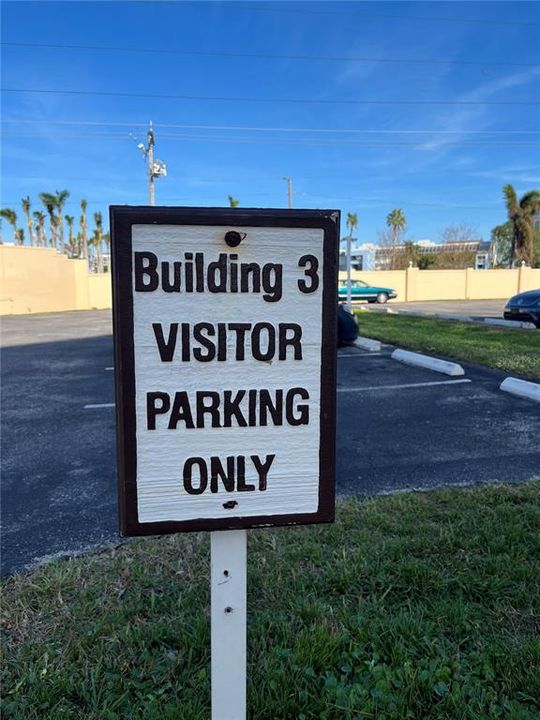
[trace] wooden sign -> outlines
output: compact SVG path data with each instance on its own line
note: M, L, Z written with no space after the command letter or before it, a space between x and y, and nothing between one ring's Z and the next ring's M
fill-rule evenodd
M335 392L339 212L335 211L130 207L111 207L116 390L121 534L142 535L183 531L229 529L333 521L334 512Z

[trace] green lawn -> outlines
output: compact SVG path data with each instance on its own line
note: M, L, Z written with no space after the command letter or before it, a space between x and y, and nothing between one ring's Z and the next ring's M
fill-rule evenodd
M540 482L525 485L439 491L341 502L335 525L253 531L249 537L249 717L258 720L322 720L371 718L378 720L480 719L537 720L540 716ZM114 550L54 563L27 576L15 576L3 584L4 717L25 720L67 719L96 720L209 720L209 658L208 535L179 535L133 542Z
M540 379L540 331L482 327L477 324L400 315L388 315L377 312L357 312L362 335L406 348L478 363L519 375L536 379Z

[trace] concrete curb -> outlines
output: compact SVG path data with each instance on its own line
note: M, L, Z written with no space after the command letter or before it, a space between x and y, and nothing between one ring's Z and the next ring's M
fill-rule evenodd
M396 360L405 364L421 367L448 375L453 376L460 376L465 374L463 369L459 364L447 361L417 353L400 349L396 349L391 355L392 359Z
M469 323L475 322L472 317L458 314L449 314L440 313L432 316L438 319L447 320L451 320ZM425 316L428 317L430 316Z
M431 313L431 314L423 312L411 310L399 310L397 314L413 317L418 317L428 319L432 319L451 320L472 323L473 319L469 316L459 314L443 313Z
M497 327L504 327L510 330L536 330L536 326L532 323L526 322L519 320L505 320L497 318L477 318L466 315L457 315L453 313L427 313L414 310L394 310L390 308L380 308L376 310L370 312L379 312L388 313L392 315L404 315L407 317L416 317L429 319L434 318L437 320L457 320L460 322L473 323L476 325L493 325Z
M533 323L522 321L515 321L496 318L487 318L468 316L460 314L439 312L431 313L427 313L419 310L397 309L386 307L373 310L369 308L362 308L367 311L406 316L423 318L428 319L432 318L436 319L457 321L482 325L498 326L510 329L537 329Z
M368 351L373 352L380 352L382 347L380 341L360 336L354 342L355 346Z
M535 330L536 326L532 323L524 321L516 321L500 319L490 318L485 318L483 321L484 324L503 327L511 329L531 329Z
M377 313L386 314L400 314L401 311L390 307L387 305L382 305L384 306L377 305L373 308L369 303L366 307L364 304L363 309L366 311L371 312L377 314Z
M540 384L511 377L507 377L500 385L500 390L517 396L535 401L540 403Z

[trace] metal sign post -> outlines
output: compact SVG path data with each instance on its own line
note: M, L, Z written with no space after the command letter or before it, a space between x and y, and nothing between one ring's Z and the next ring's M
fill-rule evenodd
M207 530L211 533L212 720L244 720L246 708L246 528L331 522L334 516L336 348L339 217L338 211L131 207L111 207L111 217L120 530L123 535L146 535Z
M246 608L247 540L247 534L245 530L211 533L211 678L212 720L243 720L246 716L246 627L247 623Z

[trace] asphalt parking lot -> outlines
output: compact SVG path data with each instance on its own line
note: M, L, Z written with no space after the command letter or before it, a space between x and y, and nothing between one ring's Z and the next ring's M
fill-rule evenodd
M385 312L389 310L400 311L421 316L429 316L436 315L441 316L448 315L452 316L461 315L477 319L490 318L503 319L504 307L508 299L498 300L449 300L427 301L399 302L399 300L391 301L386 305L369 305L369 310L381 311Z
M2 522L2 573L11 573L57 555L79 552L117 542L116 521L115 430L113 387L113 358L110 314L107 310L6 318L2 322ZM536 404L500 392L497 388L505 374L465 364L466 376L454 378L400 364L390 359L391 348L384 346L380 353L369 353L353 348L340 348L338 369L337 489L339 496L382 493L484 482L521 482L540 475L540 415Z

